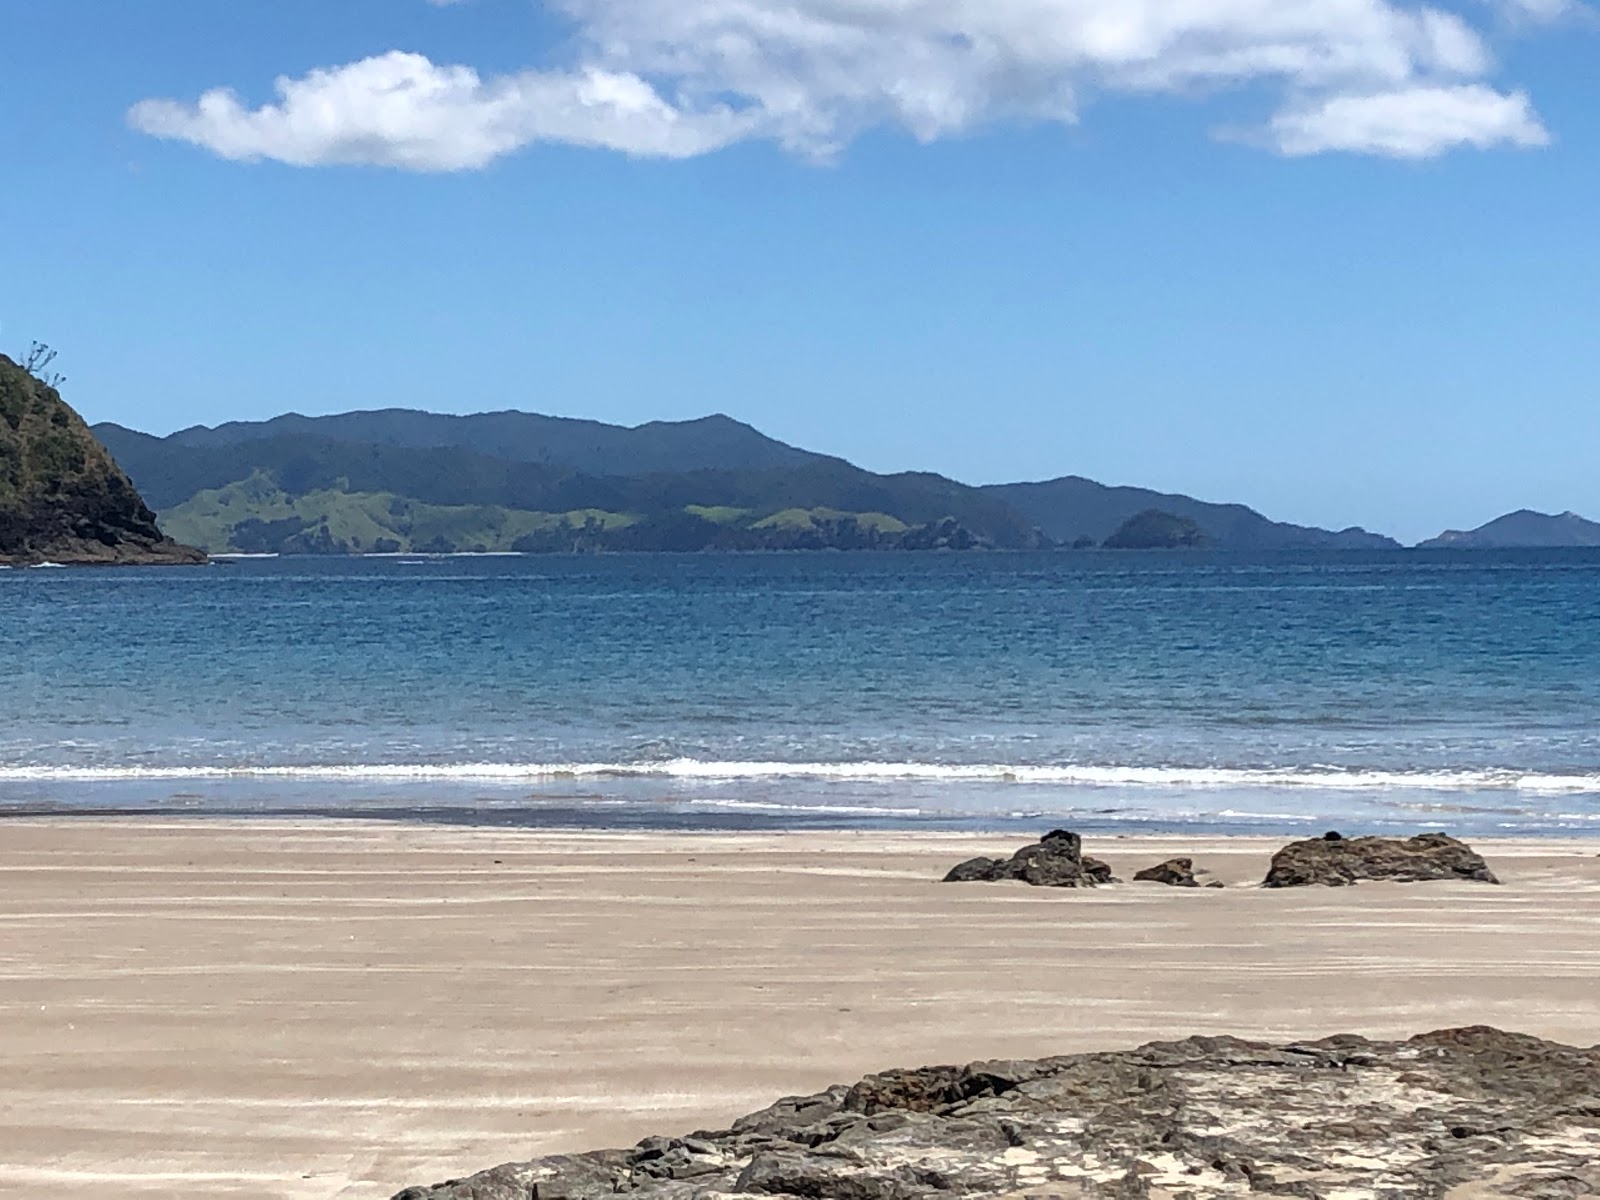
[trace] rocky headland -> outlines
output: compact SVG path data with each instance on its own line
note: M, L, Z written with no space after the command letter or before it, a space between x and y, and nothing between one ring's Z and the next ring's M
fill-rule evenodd
M499 1167L463 1180L403 1190L394 1200L577 1200L624 1195L665 1200L706 1200L729 1195L804 1197L814 1200L917 1200L941 1197L1089 1197L1191 1200L1263 1194L1322 1200L1487 1200L1492 1197L1558 1200L1600 1194L1600 1048L1584 1050L1483 1027L1432 1032L1400 1043L1345 1036L1285 1045L1206 1037L1148 1045L1135 1051L892 1071L806 1097L785 1099L722 1130L645 1139L632 1148L547 1158Z
M125 564L190 564L203 562L206 556L165 536L134 486L75 411L64 402L57 390L5 355L0 355L0 563Z

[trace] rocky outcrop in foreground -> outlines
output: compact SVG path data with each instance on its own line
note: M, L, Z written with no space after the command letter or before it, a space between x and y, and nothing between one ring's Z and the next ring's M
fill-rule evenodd
M1080 835L1064 830L1055 830L1045 835L1040 842L1023 848L1008 859L976 858L957 865L944 877L944 882L996 882L1006 880L1018 880L1037 886L1072 888L1084 888L1116 882L1107 863L1082 856Z
M4 355L0 355L0 562L117 563L181 564L202 562L206 556L165 536L131 482L56 390Z
M1431 1033L1398 1044L1345 1036L1279 1047L1229 1038L1193 1038L1132 1051L890 1072L808 1097L786 1099L721 1131L645 1139L632 1149L554 1157L497 1168L465 1180L403 1191L394 1200L588 1200L620 1194L674 1200L732 1195L794 1196L826 1200L915 1200L943 1197L1154 1197L1189 1200L1257 1194L1394 1200L1507 1197L1558 1200L1600 1194L1600 1048L1585 1051L1482 1027Z
M1292 843L1274 855L1263 887L1278 888L1313 885L1346 886L1362 881L1420 882L1442 880L1469 880L1495 884L1500 883L1483 858L1463 842L1442 833L1423 834L1407 839L1378 837L1346 838L1331 832L1324 837Z

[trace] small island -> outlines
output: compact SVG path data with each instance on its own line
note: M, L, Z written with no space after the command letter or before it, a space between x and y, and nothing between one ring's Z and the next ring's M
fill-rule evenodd
M1103 548L1113 550L1203 549L1212 546L1212 540L1195 520L1156 509L1147 509L1129 518L1103 542Z

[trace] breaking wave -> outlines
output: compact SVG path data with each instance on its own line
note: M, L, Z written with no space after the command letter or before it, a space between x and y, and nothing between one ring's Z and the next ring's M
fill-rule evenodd
M1406 771L1343 769L1332 767L1266 769L1205 767L964 764L909 762L838 762L720 761L681 758L649 763L522 763L251 765L144 765L104 766L0 765L0 782L91 783L128 781L293 780L312 782L436 782L506 784L585 780L634 779L720 783L790 780L855 783L1010 784L1075 788L1298 789L1357 791L1512 792L1526 794L1600 793L1600 774L1541 774L1505 769Z

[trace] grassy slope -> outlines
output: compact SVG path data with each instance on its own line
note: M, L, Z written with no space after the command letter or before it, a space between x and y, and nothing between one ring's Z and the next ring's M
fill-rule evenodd
M486 552L509 551L519 537L560 527L618 529L637 520L629 515L590 509L555 513L510 509L495 505L432 505L391 494L323 489L292 497L261 472L245 480L222 488L205 491L161 516L161 524L170 534L213 553L250 552L265 548L260 542L240 536L241 525L247 531L252 523L295 522L305 531L326 529L329 537L352 552L411 551L448 544L453 548Z
M519 540L533 534L613 534L642 524L641 514L588 509L554 512L513 509L495 505L429 505L389 493L355 492L333 487L291 497L266 474L258 472L245 481L201 493L162 516L162 527L171 535L215 553L245 553L278 550L285 538L296 539L288 548L305 548L308 537L324 547L350 552L423 552L444 549L502 553L516 549ZM682 513L721 528L757 533L822 531L839 522L852 520L863 529L893 536L908 531L909 525L883 513L849 513L827 508L784 510L764 517L758 511L724 506L686 506Z
M346 443L308 436L275 437L236 445L190 448L123 430L112 435L120 457L163 515L164 527L212 547L241 545L228 532L246 520L310 522L327 528L327 539L362 548L398 541L402 550L429 542L416 531L419 523L433 519L448 527L435 534L463 548L494 548L563 523L582 529L586 513L613 527L627 514L643 527L622 548L650 548L652 536L671 547L704 535L700 523L753 536L726 539L726 548L786 544L779 533L816 534L831 545L839 521L850 516L856 528L880 537L952 519L998 548L1023 548L1038 544L1033 524L1010 506L976 489L930 474L875 475L832 458L764 470L704 470L626 477L585 475L563 466L503 460L455 447L424 449ZM413 506L409 516L386 511L402 498ZM472 510L443 516L432 509Z
M886 513L872 512L850 513L828 508L802 509L790 508L753 522L750 527L757 529L815 529L829 522L853 518L861 527L889 534L905 533L911 526Z

